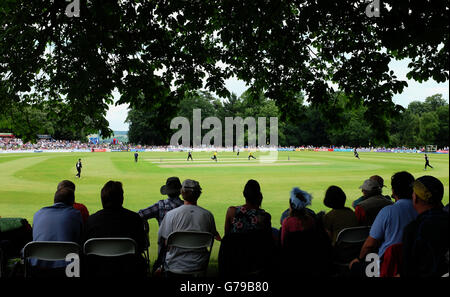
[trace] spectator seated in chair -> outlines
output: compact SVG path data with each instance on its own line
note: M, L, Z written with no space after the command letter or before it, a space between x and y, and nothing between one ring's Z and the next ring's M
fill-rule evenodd
M110 258L93 255L86 257L86 261L82 267L82 274L91 277L114 277L123 276L130 277L134 276L139 277L144 277L150 268L146 266L146 262L142 254L146 247L146 236L142 219L138 214L123 207L124 193L122 183L118 181L108 181L101 190L101 201L103 209L89 216L83 231L83 243L92 238L106 238L110 237L125 238L131 238L136 242L137 248L137 255L126 255L122 257L118 257Z
M204 263L210 258L204 251L186 251L180 248L174 247L166 250L165 245L170 234L176 231L195 231L208 232L214 235L217 240L221 240L220 236L217 232L214 217L211 212L197 205L198 199L202 193L202 189L197 181L186 179L182 184L181 193L184 201L183 205L168 212L165 216L161 224L158 234L158 242L164 242L165 244L159 253L164 252L165 256L163 262L163 269L165 276L172 277L182 276L181 274L177 275L173 273L168 272L169 270L178 271L182 271L186 273L199 270L204 267Z
M347 207L345 207L346 198L345 194L341 188L336 186L330 186L327 190L325 194L324 201L324 205L333 209L322 217L323 226L329 235L333 245L335 245L337 235L338 235L341 230L346 228L358 226L358 222L354 211Z
M78 203L74 201L73 206L73 208L78 209L76 210L80 211L82 217L83 223L86 223L87 219L89 216L89 212L87 208L84 204L80 203ZM58 190L62 188L66 188L66 187L73 190L75 193L75 184L71 181L67 180L63 180L58 184L57 189Z
M364 200L358 204L355 208L355 213L357 218L360 225L365 226L371 226L377 215L380 210L384 207L393 203L384 197L381 193L381 188L378 182L372 179L367 179L360 187L364 196Z
M57 190L54 196L54 205L40 209L33 217L33 225L32 229L33 237L33 241L65 241L74 242L80 245L82 228L82 218L80 212L72 207L75 198L74 191L69 188L62 188ZM34 273L38 276L53 276L57 274L61 276L65 276L65 268L67 264L64 260L58 261L48 261L31 259L32 271L32 276Z
M449 214L443 210L442 200L444 191L444 187L441 181L434 177L430 176L422 176L415 181L413 187L414 191L412 200L413 206L418 214L417 218L405 227L403 234L403 238L402 263L400 275L402 277L414 278L435 277L440 277L449 272L449 264L448 260L449 250Z
M408 172L402 171L394 174L391 178L392 196L394 197L395 203L381 209L371 227L369 235L362 248L358 259L356 259L349 265L353 265L356 261L360 263L370 253L377 253L380 259L382 265L385 251L389 246L396 244L402 243L403 231L406 225L416 218L417 213L414 209L412 201L413 187L414 177ZM364 261L361 266L366 266Z
M311 214L305 210L307 205L311 204L312 198L310 194L296 187L292 189L289 200L290 206L290 214L283 222L281 230L281 240L282 272L288 275L294 274L304 276L327 276L331 274L332 270L332 250L331 241L327 233Z

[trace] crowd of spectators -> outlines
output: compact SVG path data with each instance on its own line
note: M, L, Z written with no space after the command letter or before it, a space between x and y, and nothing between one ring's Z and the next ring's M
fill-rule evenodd
M289 208L281 214L281 229L272 227L272 215L262 209L263 195L259 182L250 178L246 183L242 192L245 203L239 206L230 206L226 212L223 237L217 229L214 216L210 211L200 206L202 189L198 181L187 179L181 182L178 177L169 177L159 191L166 197L137 212L123 208L124 192L120 181L109 181L103 187L100 194L103 209L91 215L80 201L75 202L75 186L71 181L65 180L59 183L51 206L43 207L35 213L32 227L20 231L31 233L27 241L72 241L81 245L91 238L114 237L132 238L136 242L139 255L117 262L107 258L90 258L83 263L91 268L84 274L90 276L104 276L121 275L180 277L175 271L188 272L197 270L209 262L209 257L203 249L189 250L167 246L169 234L178 231L200 231L209 233L221 243L218 260L219 276L280 276L293 273L302 276L334 276L341 275L366 277L367 257L371 253L377 254L380 260L380 276L439 277L448 272L449 239L448 234L448 207L442 204L444 189L442 182L436 178L428 175L417 178L406 171L394 173L391 178L392 196L381 195L385 180L378 176L373 176L363 181L360 188L363 195L352 205L355 210L345 206L346 194L340 186L330 185L326 191L322 202L331 211L316 213L309 208L313 196L304 189L293 187L287 196ZM342 230L360 226L370 226L370 232L365 241L345 270L335 268L334 260L336 240ZM145 228L147 220L155 218L158 222L158 257L151 270L149 265L141 255L148 246L148 232ZM31 261L34 273L41 276L62 276L67 262ZM17 248L26 244L25 235L6 238L4 232L0 232L1 251L4 259L18 254ZM13 241L21 239L21 245Z
M50 138L40 139L34 143L28 142L24 142L19 138L0 137L0 151L31 151L86 150L90 151L95 150L109 149L114 150L131 150L135 149L142 150L156 150L160 151L181 150L190 150L193 148L185 148L173 146L137 145L126 143L118 143L108 142L98 143L63 140L55 140ZM323 146L319 147L311 145L304 145L300 146L279 146L278 149L283 150L304 150L308 151L321 150L342 149L349 150L355 148L348 146ZM400 147L396 148L376 147L358 147L357 150L362 151L383 151L392 150L390 151L407 150L423 152L427 149L424 147L415 148ZM194 150L214 150L218 149L211 146L194 148ZM449 147L444 147L439 150L445 153L449 151ZM249 147L248 150L258 150L258 147ZM232 151L238 148L224 148L227 150Z

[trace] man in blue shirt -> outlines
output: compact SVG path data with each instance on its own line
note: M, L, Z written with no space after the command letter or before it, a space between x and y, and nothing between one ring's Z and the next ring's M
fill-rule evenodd
M380 210L373 223L368 237L363 245L360 252L359 261L365 259L366 255L373 252L377 253L381 260L385 251L391 245L402 242L403 228L417 217L417 213L414 208L412 202L412 198L414 178L410 173L403 171L394 174L391 179L392 195L396 201L393 205L386 206Z
M54 197L54 205L40 209L33 217L33 241L66 241L78 243L81 243L82 221L81 213L72 207L75 198L73 189L68 188L62 188L57 190ZM38 266L41 268L58 268L65 267L67 263L64 261L44 261L33 259L31 260L32 266Z

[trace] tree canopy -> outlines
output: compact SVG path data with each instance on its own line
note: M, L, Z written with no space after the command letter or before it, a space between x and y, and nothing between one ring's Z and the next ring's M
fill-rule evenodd
M79 14L68 17L65 12L70 2L54 0L5 0L0 2L0 109L12 102L31 105L48 102L50 107L62 103L67 104L74 115L96 119L94 126L107 136L110 132L105 117L108 104L113 104L112 91L117 90L120 95L119 104L127 103L134 109L152 113L160 120L166 120L176 115L176 108L187 92L203 88L224 98L231 97L225 86L225 80L233 76L247 83L254 98L261 92L275 103L283 120L297 117L298 104L296 94L303 92L305 100L331 116L335 115L337 92L344 92L352 105L365 105L364 116L373 128L374 138L386 140L389 120L403 109L392 101L393 94L402 92L407 83L397 78L387 65L394 59L410 59L408 78L420 81L433 80L443 82L449 80L449 0L437 1L388 0L380 2L380 17L370 17L366 13L369 4L366 0L342 1L316 0L271 1L223 0L115 0L80 0Z

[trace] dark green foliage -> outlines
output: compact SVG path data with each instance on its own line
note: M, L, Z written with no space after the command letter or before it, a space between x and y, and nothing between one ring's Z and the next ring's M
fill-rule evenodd
M414 101L396 117L385 123L388 141L380 141L376 139L377 130L367 118L367 107L362 105L356 106L342 93L335 94L333 109L324 109L317 106L305 105L302 93L296 95L296 102L294 115L290 120L279 121L279 145L286 146L312 145L317 146L343 146L364 147L375 146L398 147L404 146L413 147L421 147L431 143L443 147L448 146L449 106L440 94L427 97L424 102ZM266 135L270 135L269 126L269 117L280 117L280 111L273 100L268 99L261 93L255 94L248 90L238 97L233 93L228 100L220 101L206 91L189 93L179 104L176 116L185 117L189 120L192 134L192 117L193 109L201 109L202 120L211 116L215 116L221 120L223 130L226 117L240 117L244 119L248 117L265 117L267 121L266 126ZM169 129L170 119L160 118L157 113L145 112L141 110L131 109L127 120L130 124L129 133L129 139L131 143L162 145L168 145L171 136L177 131ZM202 130L202 137L210 130ZM246 131L245 143L248 143Z
M296 94L303 92L307 102L326 111L332 111L337 90L330 86L329 81L343 92L354 106L365 105L365 118L374 129L373 139L388 141L388 120L402 111L392 102L392 95L402 92L406 84L389 71L388 63L393 59L411 58L409 77L418 81L433 80L443 82L449 79L449 22L448 18L449 0L437 1L381 0L380 17L369 18L365 13L368 2L364 0L349 1L309 0L278 1L218 0L119 1L103 0L80 1L80 17L67 17L64 13L69 2L61 0L2 0L0 4L0 107L12 102L31 105L46 101L51 104L61 102L68 104L72 113L79 118L86 116L93 121L92 125L106 137L111 132L104 118L114 90L120 93L119 104L128 103L132 109L155 113L161 118L170 119L177 113L176 108L187 92L205 88L223 98L230 98L224 83L226 79L235 76L251 86L253 94L261 92L275 103L280 112L280 119L292 121L296 116Z

